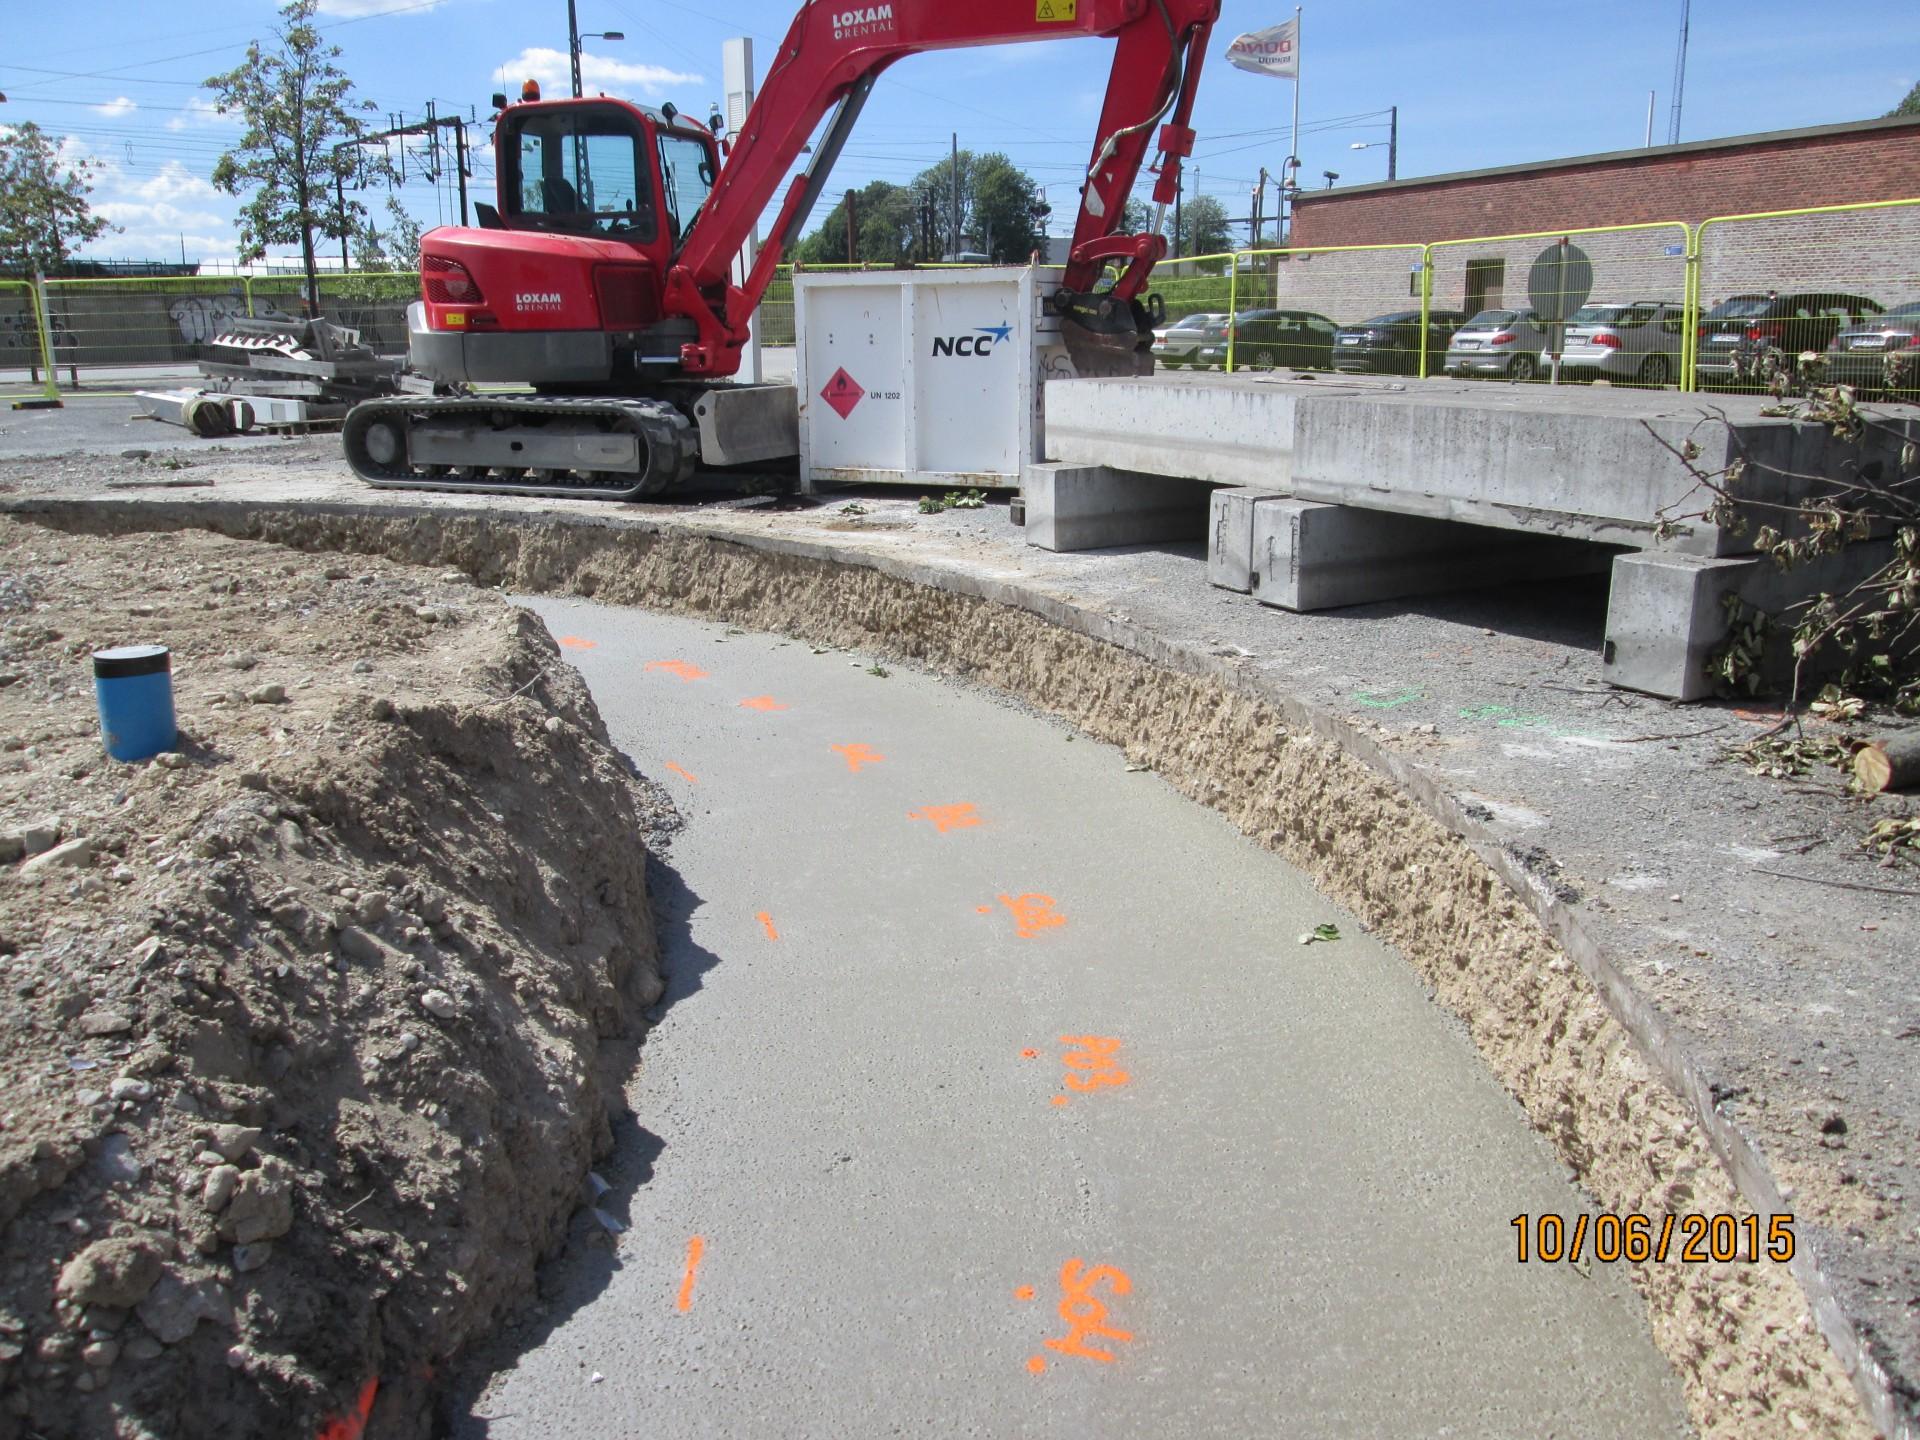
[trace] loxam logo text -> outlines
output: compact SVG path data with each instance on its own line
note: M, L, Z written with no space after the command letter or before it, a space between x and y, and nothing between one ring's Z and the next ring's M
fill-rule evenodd
M991 353L996 344L1010 340L1012 327L1008 324L994 327L977 327L974 334L933 338L933 356L987 357Z
M514 295L515 308L520 310L533 309L557 309L563 305L563 296L557 292L521 292Z
M860 38L893 31L895 27L893 6L889 4L870 6L856 6L835 13L832 17L835 39Z

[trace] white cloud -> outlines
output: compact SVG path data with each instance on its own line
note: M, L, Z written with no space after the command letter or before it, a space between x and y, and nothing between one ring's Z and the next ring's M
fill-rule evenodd
M650 99L662 98L670 89L705 85L704 77L647 64L629 63L582 51L582 80L585 93L631 97L637 94ZM501 65L509 91L517 93L520 82L528 77L539 81L544 95L559 97L570 93L571 75L567 53L548 48L531 47Z
M92 206L95 214L131 233L156 233L175 234L183 230L208 231L230 225L229 218L202 210L186 210L165 202L138 203L109 201Z
M166 122L166 128L173 132L199 126L230 126L238 123L238 117L221 113L211 101L199 96L189 98L181 112Z
M112 118L120 117L131 113L138 108L136 102L126 96L120 96L109 102L91 107L95 113Z
M220 194L208 180L191 172L178 160L168 160L157 174L136 184L122 184L119 190L149 202L173 201L187 199L211 199Z
M406 11L423 13L437 7L446 0L319 0L318 13L348 18L358 18Z

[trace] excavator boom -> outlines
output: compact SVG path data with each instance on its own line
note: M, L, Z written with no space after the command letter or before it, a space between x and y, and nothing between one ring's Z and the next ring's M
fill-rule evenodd
M932 50L1101 36L1117 40L1100 123L1087 171L1063 290L1071 297L1090 297L1109 260L1127 265L1106 306L1134 308L1153 266L1166 251L1158 219L1177 191L1180 162L1192 150L1191 109L1209 35L1221 0L894 0L888 5L808 0L782 41L730 157L667 277L667 308L694 319L702 332L682 353L687 374L734 374L749 320L813 206L879 74L903 56ZM836 111L808 169L791 182L767 243L743 286L729 283L732 260L829 109ZM1126 202L1151 145L1160 149L1154 226L1145 235L1120 236ZM1134 340L1144 330L1144 316L1132 315Z

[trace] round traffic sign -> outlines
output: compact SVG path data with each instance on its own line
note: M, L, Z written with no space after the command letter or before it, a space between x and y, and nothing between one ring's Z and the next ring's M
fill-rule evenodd
M1529 299L1539 320L1547 324L1564 322L1588 300L1593 286L1592 261L1580 248L1563 239L1543 250L1533 263L1528 278Z

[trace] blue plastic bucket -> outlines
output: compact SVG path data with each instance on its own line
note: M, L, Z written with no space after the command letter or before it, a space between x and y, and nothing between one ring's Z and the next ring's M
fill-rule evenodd
M99 650L93 656L96 697L106 751L114 760L125 762L143 760L175 747L177 733L168 647L157 645L138 645Z

